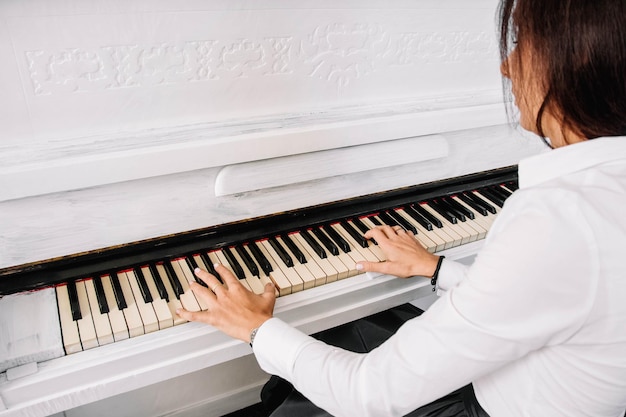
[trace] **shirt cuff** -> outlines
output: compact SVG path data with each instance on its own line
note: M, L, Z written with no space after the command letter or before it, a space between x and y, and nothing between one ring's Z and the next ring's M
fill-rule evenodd
M437 289L443 291L447 291L456 286L467 277L468 266L458 262L446 259L442 263L439 272L437 283Z
M307 345L316 342L315 339L303 333L277 318L273 317L261 325L258 330L253 343L253 350L260 367L266 372L270 374L277 375L288 380L292 380L292 376L296 359L303 348Z

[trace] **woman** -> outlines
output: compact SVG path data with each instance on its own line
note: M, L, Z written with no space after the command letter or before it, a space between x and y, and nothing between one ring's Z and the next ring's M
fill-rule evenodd
M289 381L312 402L335 416L400 416L417 409L412 415L458 415L420 412L420 408L452 392L474 393L464 414L497 417L524 416L622 416L626 407L626 226L626 38L626 2L622 0L503 0L500 6L502 73L511 83L522 127L539 135L554 149L519 162L519 189L507 201L474 264L469 268L426 252L409 232L380 226L365 235L376 240L389 259L385 263L361 263L358 268L405 277L434 275L439 263L438 284L445 293L424 314L405 323L396 334L368 354L357 354L328 346L271 317L275 299L270 285L260 297L245 291L224 266L216 269L228 285L222 287L215 277L201 270L196 273L213 291L194 285L195 294L206 299L210 310L201 313L179 312L186 319L206 322L245 342L253 342L253 350L262 368Z

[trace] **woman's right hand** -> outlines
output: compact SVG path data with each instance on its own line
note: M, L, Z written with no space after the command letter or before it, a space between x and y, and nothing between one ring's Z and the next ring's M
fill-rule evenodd
M412 232L406 231L398 226L393 227L389 226L379 226L364 233L366 238L375 240L385 255L388 260L380 262L361 262L357 263L357 269L364 272L374 272L406 278L412 276L419 276L432 277L435 271L439 257L428 252L420 243Z

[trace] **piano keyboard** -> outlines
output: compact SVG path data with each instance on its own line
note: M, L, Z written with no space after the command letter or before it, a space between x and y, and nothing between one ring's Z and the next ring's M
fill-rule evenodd
M399 226L414 233L417 240L430 252L437 252L483 239L505 201L518 188L514 179L386 207L355 215L317 223L228 244L221 242L213 247L195 248L174 255L122 267L113 267L103 272L101 264L93 269L98 273L86 274L56 285L56 291L61 330L65 352L70 354L165 329L186 322L175 315L176 309L181 307L193 311L205 310L207 306L190 291L189 283L195 280L193 270L197 267L213 272L213 264L220 263L230 268L246 288L260 294L267 282L274 282L278 296L283 296L351 277L357 274L355 266L358 261L384 261L384 255L375 242L364 239L364 232L378 225Z

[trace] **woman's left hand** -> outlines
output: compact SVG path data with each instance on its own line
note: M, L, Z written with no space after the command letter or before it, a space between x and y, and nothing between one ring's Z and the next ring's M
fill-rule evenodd
M215 276L199 268L194 271L195 275L208 285L208 289L196 282L190 283L190 287L196 296L203 299L208 307L206 311L193 312L182 309L176 310L179 316L189 321L199 321L213 326L230 336L249 343L251 331L259 326L272 317L275 301L275 290L273 285L268 283L262 294L254 294L242 285L232 272L222 265L217 264L214 268L224 283L223 285Z

